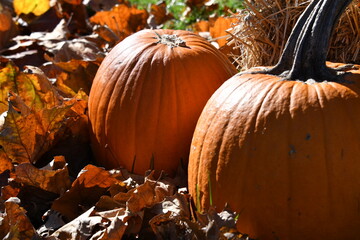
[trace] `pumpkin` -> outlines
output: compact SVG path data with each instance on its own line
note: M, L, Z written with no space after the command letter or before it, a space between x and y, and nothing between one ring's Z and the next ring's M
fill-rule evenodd
M127 38L114 47L102 63L94 79L89 98L89 119L91 124L92 138L92 145L97 162L107 168L126 167L129 171L139 174L143 174L149 169L155 169L158 174L162 170L173 176L182 162L186 169L192 135L198 118L206 102L218 87L227 79L234 75L237 71L227 58L203 38L191 32L179 30L141 30Z
M279 63L275 67L255 69L237 74L223 84L209 100L199 118L192 141L188 169L188 178L189 190L199 211L205 211L211 206L215 206L219 211L226 203L238 213L237 229L255 239L276 240L359 239L360 233L360 125L360 66L340 63L326 63L326 53L331 32L337 19L351 1L341 0L314 0L306 9L293 30Z

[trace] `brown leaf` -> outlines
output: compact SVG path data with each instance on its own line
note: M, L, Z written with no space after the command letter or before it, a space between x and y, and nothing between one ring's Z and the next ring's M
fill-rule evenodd
M129 7L124 4L116 6L109 11L104 11L98 12L90 18L90 22L94 24L106 25L121 39L123 39L131 34L136 32L142 29L146 26L147 22L148 14L146 10L140 10L134 7Z
M36 111L46 108L49 109L54 107L60 104L61 97L60 96L45 75L39 68L28 66L26 72L20 72L18 67L13 64L14 63L9 62L6 67L0 70L0 81L1 85L0 90L0 111L3 112L7 110L8 106L8 99L9 93L13 92L20 96L21 98L28 107Z
M122 235L123 236L128 225L125 224L124 217L126 214L124 209L116 209L109 211L101 212L97 212L94 208L90 208L90 209L69 223L65 225L53 233L51 236L61 240L84 239L89 239L90 236L91 239L106 240L113 240L122 239Z
M2 49L9 44L9 41L15 36L16 36L18 31L16 26L15 23L12 18L11 13L8 9L4 8L0 2L0 50Z
M12 186L10 185L8 185L1 188L1 199L3 200L7 200L12 197L17 197L20 191L20 189Z
M32 164L28 163L24 163L19 165L15 167L15 172L16 176L15 181L20 183L42 189L43 190L51 192L58 194L63 194L71 185L66 164L64 157L56 157L49 165L48 167L41 169L36 168Z
M174 18L173 14L168 12L167 9L166 3L165 1L161 1L161 2L154 4L151 5L150 14L148 21L148 23L151 27L156 28L167 21L172 19Z
M66 122L64 118L71 107L65 104L48 109L44 109L24 116L16 111L11 103L10 104L2 131L0 133L0 144L9 158L14 162L19 163L23 163L28 162L35 163L43 153L44 153L54 144L56 136L61 133L62 128Z
M13 169L13 165L11 161L6 154L3 149L0 149L0 173L3 173L4 171L11 170Z
M162 182L159 182L148 179L146 179L145 183L136 188L136 191L132 192L132 196L128 199L127 204L127 210L135 213L140 211L147 206L148 208L153 206L157 203L161 202L167 196L171 196L174 192L174 186L168 185Z
M101 168L92 165L88 165L80 172L78 177L73 183L71 189L58 199L53 202L52 209L56 211L61 213L66 219L71 220L75 219L78 216L84 211L95 205L99 198L107 192L108 188L117 182L118 180L113 177L109 172Z
M112 9L115 5L120 4L122 4L126 1L122 0L89 0L88 6L89 6L96 12L103 11L107 11Z
M218 17L214 23L210 27L210 34L213 39L218 43L219 47L220 47L224 46L227 42L227 37L228 39L229 35L226 31L227 30L235 23L238 21L236 18L232 17Z
M5 212L0 229L0 238L5 239L32 239L37 235L35 229L26 215L26 211L20 206L20 200L15 197L10 197L5 203Z

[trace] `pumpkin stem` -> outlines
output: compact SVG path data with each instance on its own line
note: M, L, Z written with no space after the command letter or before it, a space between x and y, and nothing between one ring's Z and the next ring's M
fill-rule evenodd
M343 72L337 72L337 69L331 69L326 66L326 60L331 34L335 24L352 0L313 0L301 15L292 31L278 63L273 68L263 71L263 73L278 75L290 80L299 80L306 81L310 79L317 81L343 81Z
M168 35L170 34L165 34L161 35L155 31L155 34L158 35L154 38L158 39L158 42L156 43L164 44L170 47L170 48L179 47L186 47L186 42L178 36L174 34Z

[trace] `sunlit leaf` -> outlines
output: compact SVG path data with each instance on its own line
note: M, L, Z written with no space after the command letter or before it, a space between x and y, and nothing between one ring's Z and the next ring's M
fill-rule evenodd
M9 108L2 131L0 133L0 144L9 158L14 162L19 163L23 163L28 162L35 163L41 155L49 149L55 141L55 137L61 131L61 127L65 125L65 116L71 107L65 104L48 109L43 109L37 112L33 112L27 115L23 115L15 110L12 104L10 103Z
M35 230L32 224L26 215L26 210L20 206L20 201L17 197L13 197L8 199L5 203L5 216L2 222L0 230L2 230L0 233L0 237L3 239L34 239L37 235Z
M63 194L71 185L66 164L64 159L62 159L62 167L58 169L39 169L35 167L30 163L24 163L19 165L15 167L15 171L16 177L15 181L24 184L45 190L51 192L59 194ZM60 164L58 157L57 160L52 161L52 164Z
M226 31L227 30L231 27L232 27L232 24L236 23L238 20L236 18L226 17L218 17L215 22L211 25L209 30L210 32L211 37L219 44L219 48L220 47L224 46L227 42L227 37L228 39L229 35Z
M3 112L7 110L8 106L8 97L11 92L13 92L20 96L21 98L27 106L34 110L40 110L46 108L51 108L60 104L60 100L61 98L51 83L45 75L39 68L28 66L26 72L21 72L13 63L9 62L6 67L0 70L0 111Z
M83 206L86 210L95 204L99 199L106 192L109 187L118 181L107 171L101 168L92 165L88 165L80 172L78 177L73 183L70 189L62 196L58 199L53 202L52 209L61 213L66 219L70 220L74 219L82 213L81 209L79 209L79 205Z
M50 7L50 0L14 0L13 3L14 9L17 15L23 14L27 14L32 13L37 16L39 16L46 12Z
M134 7L129 7L124 4L115 6L111 11L104 11L98 12L90 18L90 22L94 24L107 25L112 31L118 35L120 39L123 39L131 34L140 30L144 28L147 24L148 12L145 10L140 10Z

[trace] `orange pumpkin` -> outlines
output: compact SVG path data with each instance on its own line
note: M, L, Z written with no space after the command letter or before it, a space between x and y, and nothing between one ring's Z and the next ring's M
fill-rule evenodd
M176 30L142 30L130 36L118 44L103 61L94 79L89 98L89 117L93 134L93 149L98 162L108 168L124 167L139 174L143 174L146 170L153 168L158 171L163 170L170 175L174 175L182 159L184 164L187 164L192 134L201 111L212 93L227 79L236 74L236 69L226 57L204 39L197 35L186 31Z
M239 214L237 224L239 231L250 234L250 238L272 240L317 240L360 239L360 214L359 210L360 190L360 129L360 65L325 64L327 45L335 20L351 1L341 0L318 0L312 2L299 20L299 24L295 27L279 64L270 69L237 74L222 85L208 101L199 119L192 142L189 163L189 189L200 211L205 210L212 204L220 210L227 203ZM340 75L339 69L348 73Z

